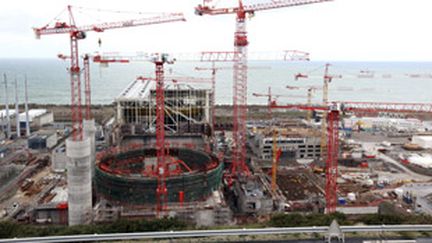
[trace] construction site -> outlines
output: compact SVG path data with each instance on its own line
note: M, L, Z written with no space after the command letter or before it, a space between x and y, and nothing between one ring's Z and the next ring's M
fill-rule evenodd
M164 14L152 18L78 26L74 23L73 7L68 6L66 11L72 22L58 22L34 30L38 38L61 34L70 38L71 54L58 57L70 62L71 104L57 106L28 104L27 78L24 89L26 100L18 101L19 86L15 80L15 103L13 108L8 96L10 79L4 74L4 109L0 110L0 219L35 224L78 225L111 222L121 219L147 219L174 217L199 226L233 225L264 220L277 213L314 213L377 214L384 203L400 214L432 214L432 104L414 103L329 101L329 92L346 92L338 89L328 91L333 79L343 79L342 75L333 73L330 64L323 65L321 74L322 86L292 86L269 88L267 93L253 93L253 97L264 97L267 105L249 105L247 88L248 70L247 47L249 43L245 24L247 16L265 10L327 2L329 0L301 0L297 1L275 1L266 4L244 5L240 0L238 6L231 8L217 8L199 4L195 10L197 16L235 14L234 51L199 52L194 60L200 65L195 71L208 71L208 77L174 76L167 71L167 64L174 68L182 56L160 53L129 55L104 53L86 54L78 53L78 43L85 41L85 32L101 32L106 30L185 21L181 13ZM90 68L99 65L125 65L136 61L151 62L153 75L145 77L139 73L109 105L92 105ZM227 67L218 67L222 62L232 64L233 80L232 105L221 106L216 104L217 71ZM304 91L307 102L283 104L280 100L292 89ZM309 61L309 53L300 51L281 52L282 57L296 61ZM294 79L308 79L308 74L298 73ZM319 93L322 102L313 102L312 97Z

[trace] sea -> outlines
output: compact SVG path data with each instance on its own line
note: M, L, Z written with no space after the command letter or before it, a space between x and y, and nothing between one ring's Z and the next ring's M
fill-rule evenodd
M334 77L329 85L329 101L401 102L412 103L432 103L432 62L346 62L336 61L330 63L329 74ZM249 61L248 82L248 104L267 104L266 96L256 97L252 93L267 94L269 86L277 99L278 104L295 103L306 103L306 88L312 86L322 88L325 62ZM4 103L4 90L3 74L7 75L9 99L11 103L14 98L14 83L17 79L19 98L22 103L24 96L24 77L27 76L28 84L29 102L39 104L70 104L70 84L68 70L69 62L56 59L0 59L0 108ZM90 67L91 75L92 104L111 104L115 99L127 86L139 76L154 77L154 64L144 62L136 62L127 64L116 63L105 67L93 62ZM216 104L232 104L232 63L217 63L216 66L221 68L216 74ZM206 79L211 77L211 71L196 71L195 67L210 67L210 63L187 61L184 61L165 66L165 76L172 76L198 77ZM313 96L313 102L319 103L322 99L322 90L317 89ZM195 88L210 87L208 82L188 84ZM294 78L299 73L307 76L307 78ZM285 88L291 85L291 89Z

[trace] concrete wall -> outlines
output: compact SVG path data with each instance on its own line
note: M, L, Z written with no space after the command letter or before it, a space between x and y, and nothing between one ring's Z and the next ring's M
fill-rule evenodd
M56 132L53 132L52 134L48 136L46 140L46 144L47 148L51 149L52 148L56 145L58 141L58 137Z
M55 172L60 173L65 171L67 163L69 160L70 159L66 156L66 152L64 151L59 151L53 150L51 156L52 166L52 170Z
M202 200L211 195L213 191L219 189L222 180L223 164L221 163L215 168L204 171L207 165L211 163L211 159L216 160L216 158L210 158L206 153L184 149L176 149L179 151L172 151L173 156L182 160L190 167L196 169L190 173L184 173L180 175L167 178L168 202L179 202L179 193L181 190L184 194L184 202ZM130 172L130 174L117 174L101 169L101 161L95 172L95 181L97 190L100 195L114 203L129 204L133 204L137 205L144 204L154 204L156 201L156 193L157 181L156 177L146 177L141 175L137 172ZM134 158L140 156L151 157L144 160L153 159L156 154L156 149L131 151L127 153L117 155L124 159ZM197 168L201 168L197 172Z
M74 141L71 139L66 140L66 152L68 157L70 158L67 164L67 174L68 196L68 221L70 226L74 225L89 224L92 220L92 188L91 169L90 152L91 154L90 145L90 141L87 137L82 141Z

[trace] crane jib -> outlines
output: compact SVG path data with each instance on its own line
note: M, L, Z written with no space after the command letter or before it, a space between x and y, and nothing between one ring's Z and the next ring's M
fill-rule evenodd
M102 23L100 24L87 25L75 27L68 26L64 27L53 27L33 28L37 36L43 35L56 34L63 34L70 33L73 31L83 31L85 32L90 31L103 32L104 30L111 29L130 27L145 25L159 24L164 23L180 21L184 21L186 20L183 14L179 13L180 14L175 14L165 15L147 18L135 19L122 21Z

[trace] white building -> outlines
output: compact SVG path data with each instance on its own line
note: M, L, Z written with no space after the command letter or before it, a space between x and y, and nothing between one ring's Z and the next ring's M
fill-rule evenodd
M48 111L45 109L30 109L29 112L29 122L31 127L39 128L52 123L54 122L54 118L53 113ZM20 124L21 127L25 127L26 117L26 113L24 112L19 114L19 118Z
M391 130L400 132L409 131L423 131L427 130L427 126L423 122L418 119L410 118L406 119L400 118L376 117L357 117L353 116L353 117L343 119L343 124L345 128L349 129L358 130L359 128L369 130L369 129L380 130Z
M429 169L432 168L432 155L430 154L420 154L422 155L416 154L414 154L409 157L408 158L409 163L412 164L425 168Z
M321 155L321 138L318 133L313 132L307 129L298 129L298 131L291 131L281 132L281 134L276 137L277 148L280 148L282 152L282 156L293 159L319 159ZM250 142L252 149L257 156L261 159L268 160L272 159L273 155L273 137L271 132L267 133L263 132L264 133L257 133Z

